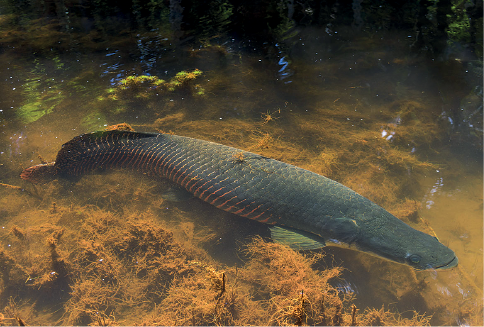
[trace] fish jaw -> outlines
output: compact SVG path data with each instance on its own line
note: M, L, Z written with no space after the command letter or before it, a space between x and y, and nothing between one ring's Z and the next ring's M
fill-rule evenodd
M458 258L455 256L454 256L451 261L443 265L439 266L432 267L432 269L440 269L445 270L443 269L448 269L456 267L458 264Z

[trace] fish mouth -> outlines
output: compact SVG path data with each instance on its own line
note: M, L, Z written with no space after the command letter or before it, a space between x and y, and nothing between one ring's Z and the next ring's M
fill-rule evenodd
M435 269L447 269L452 268L458 265L458 260L456 256L454 256L448 263L441 265L433 267Z

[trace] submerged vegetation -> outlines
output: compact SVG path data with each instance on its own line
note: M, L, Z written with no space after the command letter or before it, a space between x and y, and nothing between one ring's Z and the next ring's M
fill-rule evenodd
M66 207L59 205L41 212L32 226L24 229L12 224L7 239L12 249L0 251L1 272L4 282L2 296L9 303L3 311L3 324L14 325L19 318L26 324L101 325L312 325L429 325L429 317L415 313L413 318L403 318L391 311L371 309L357 311L352 302L353 295L342 293L331 285L330 281L339 278L342 269L335 267L316 272L312 266L322 259L322 255L306 255L298 253L282 245L267 242L257 237L246 245L244 251L248 259L243 267L223 267L212 260L209 255L194 245L207 239L190 239L186 223L178 223L178 228L169 228L151 213L137 214L126 212L113 213L92 207ZM18 294L29 294L30 300L23 300ZM38 214L37 210L24 213L30 217ZM59 297L64 301L63 307L59 308L57 302Z
M204 89L198 84L192 86L191 81L194 80L202 74L202 71L196 69L190 72L184 71L179 72L167 82L155 76L149 76L145 75L137 76L129 76L119 81L115 89L108 89L109 99L116 100L120 99L127 100L134 100L142 98L147 98L160 95L166 92L172 92L178 89L185 88L192 94L201 96L204 95Z

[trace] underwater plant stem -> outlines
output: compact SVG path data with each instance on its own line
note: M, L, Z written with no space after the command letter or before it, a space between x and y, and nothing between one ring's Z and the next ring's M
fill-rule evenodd
M357 308L355 304L353 304L352 307L352 317L351 326L357 326L356 315Z
M25 192L30 195L36 198L41 199L43 199L38 195L33 193L19 186L2 183L0 183L0 186L2 186L9 189L16 190L21 192Z

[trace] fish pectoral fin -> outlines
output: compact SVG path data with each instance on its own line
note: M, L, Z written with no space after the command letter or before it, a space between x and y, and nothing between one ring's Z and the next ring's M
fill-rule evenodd
M332 237L342 242L350 244L356 240L359 234L360 228L355 220L350 218L334 218L329 224L330 233Z
M286 245L295 250L305 250L318 249L325 246L324 240L318 236L299 230L286 227L277 226L273 226L269 228L271 232L271 237L275 242Z

